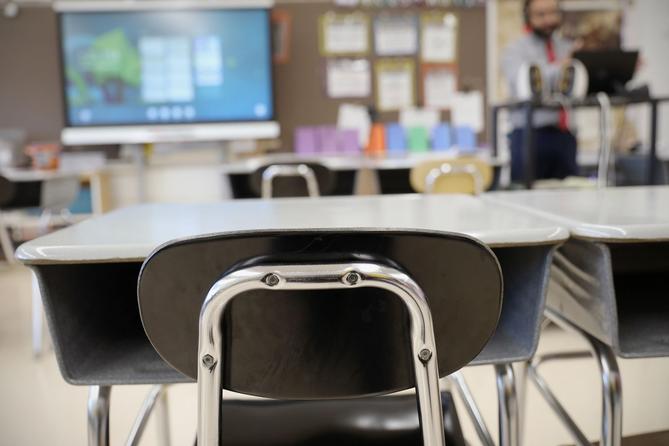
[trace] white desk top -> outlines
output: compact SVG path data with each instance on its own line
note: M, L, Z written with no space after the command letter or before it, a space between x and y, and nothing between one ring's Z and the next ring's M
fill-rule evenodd
M424 161L442 159L450 159L466 155L454 150L447 150L443 151L435 151L424 153L388 153L380 157L373 157L358 155L341 155L315 154L311 155L291 153L284 153L252 158L229 163L223 166L223 172L230 174L244 174L251 173L261 166L273 163L290 162L310 162L319 163L333 170L357 170L364 168L380 170L409 169ZM494 166L500 166L505 163L499 158L492 158L489 151L481 150L473 154Z
M78 224L24 244L17 251L17 258L26 263L97 263L117 261L141 261L160 245L173 239L216 233L255 230L320 229L357 228L361 229L424 230L458 232L472 236L491 246L557 244L568 238L568 231L563 227L545 219L528 214L509 210L506 206L467 196L438 196L400 195L396 196L346 197L230 201L207 205L176 205L160 204L137 206L123 209Z
M1 169L0 170L0 174L11 181L16 182L47 181L52 179L78 177L84 174L84 172L69 170L42 170L26 168L16 168L6 167Z
M669 186L612 188L598 190L574 190L495 192L486 194L485 199L490 202L503 203L515 209L534 212L538 216L549 218L558 223L568 227L573 237L606 241L628 242L637 241L658 241L669 240Z

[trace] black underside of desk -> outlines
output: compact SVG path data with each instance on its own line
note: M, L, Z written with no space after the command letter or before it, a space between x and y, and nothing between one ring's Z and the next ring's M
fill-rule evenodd
M617 354L624 358L669 357L669 300L667 296L667 285L669 281L669 242L663 241L633 242L598 242L586 240L571 239L560 248L553 274L556 291L549 297L549 305L573 323L612 347Z
M136 294L136 285L141 263L108 264L48 265L34 267L38 277L48 323L61 372L67 382L77 385L149 384L185 382L189 380L167 365L155 351L145 335L139 315Z
M38 276L50 330L54 341L54 346L62 375L69 383L77 385L99 385L173 383L192 381L169 366L155 351L146 336L139 315L136 289L141 263L107 263L103 264L39 265L34 267ZM497 248L493 249L500 263L504 277L504 301L499 325L491 340L473 363L486 364L528 359L533 353L536 346L553 246L541 246Z
M669 296L667 292L669 281L669 242L659 242L655 243L624 243L608 244L611 255L619 329L619 346L621 357L646 357L669 356Z

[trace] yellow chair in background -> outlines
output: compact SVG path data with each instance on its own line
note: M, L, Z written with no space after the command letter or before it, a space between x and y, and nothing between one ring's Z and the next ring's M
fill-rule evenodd
M490 188L493 180L493 169L486 161L473 157L463 157L459 158L426 161L414 167L410 175L410 181L413 189L420 193L455 193L477 195Z

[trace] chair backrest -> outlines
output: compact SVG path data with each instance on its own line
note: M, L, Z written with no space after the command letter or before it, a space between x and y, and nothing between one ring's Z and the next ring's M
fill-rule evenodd
M3 176L0 176L0 209L2 209L9 205L13 198L15 194L15 187L13 183L9 180Z
M42 180L26 181L12 181L4 177L0 177L0 208L7 209L41 208L46 210L55 211L60 211L69 207L76 199L80 189L80 181L78 176L62 176Z
M418 193L462 193L476 195L488 189L493 182L493 171L491 166L481 159L474 157L461 157L459 158L427 161L417 165L411 170L410 179L412 187Z
M185 375L196 379L198 367L198 321L203 302L213 284L233 271L251 266L276 263L296 265L369 261L373 260L405 271L423 290L429 303L434 322L440 375L445 376L469 363L481 351L496 328L501 308L502 279L498 261L492 252L478 241L461 235L429 232L368 230L303 230L233 233L171 242L157 249L145 262L139 277L138 296L141 317L147 336L163 359ZM237 392L281 399L339 398L389 393L414 386L408 327L408 313L397 297L382 289L358 288L341 290L247 291L232 302L222 321L225 341L222 387Z
M66 209L75 201L81 188L81 182L77 175L57 177L42 181L39 207L46 210L59 211Z
M257 169L249 178L251 190L259 197L269 198L276 197L300 197L313 196L313 190L310 186L310 176L315 176L319 195L328 195L334 190L336 179L334 173L329 169L321 164L315 163L290 162L265 165ZM271 197L264 197L267 193L263 194L263 181L266 185L268 181L271 186Z

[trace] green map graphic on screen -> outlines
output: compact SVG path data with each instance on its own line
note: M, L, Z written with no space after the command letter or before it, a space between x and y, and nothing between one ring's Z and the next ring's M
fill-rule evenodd
M67 74L68 78L76 87L78 94L77 102L81 105L88 103L92 98L85 79L91 77L95 83L102 91L105 101L109 103L121 103L124 99L124 86L135 87L140 86L141 78L141 65L139 53L132 45L122 30L118 29L101 35L96 38L80 59L80 67L68 67Z

